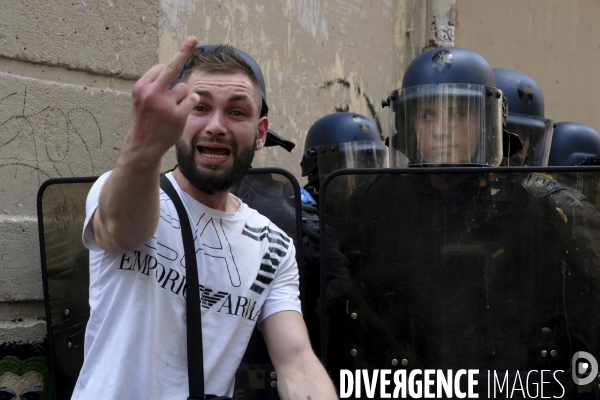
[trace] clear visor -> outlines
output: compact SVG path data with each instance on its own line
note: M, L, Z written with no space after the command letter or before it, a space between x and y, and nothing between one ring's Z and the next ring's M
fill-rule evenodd
M513 166L547 166L549 157L553 131L553 121L546 118L528 116L517 114L509 114L507 121L506 130L510 132L518 135L523 143L523 149L509 158L504 157L502 161L502 165Z
M387 159L387 152L384 146L371 141L356 141L324 146L317 148L317 156L319 176L319 180L322 181L324 177L333 171L340 169L355 168L385 168L388 166Z
M448 165L471 165L469 164L496 166L500 165L502 158L502 111L503 93L496 88L467 84L442 84L438 85L423 85L401 89L392 93L390 112L390 167L403 167L413 165L443 166Z

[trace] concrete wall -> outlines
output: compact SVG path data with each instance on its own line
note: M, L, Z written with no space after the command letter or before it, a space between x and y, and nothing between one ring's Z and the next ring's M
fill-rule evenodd
M189 34L195 34L202 44L230 43L252 55L261 66L266 82L271 126L276 132L297 143L297 148L290 154L281 149L267 149L258 153L255 166L281 166L300 176L299 166L306 132L317 119L336 110L351 110L362 114L382 124L381 100L399 85L398 73L408 58L405 54L406 9L413 2L381 1L366 2L358 0L338 1L314 0L290 0L282 1L262 0L243 2L213 0L201 1L161 0L160 39L159 59L162 63L168 61L182 39Z
M17 365L14 357L38 357L46 330L37 228L36 197L40 185L48 178L99 175L113 166L129 122L130 91L134 81L155 63L168 61L184 37L190 34L197 35L202 43L229 43L253 55L262 67L266 79L272 129L299 144L292 154L272 147L259 153L254 166L280 166L290 170L300 179L300 162L305 133L315 120L331 112L346 110L362 113L380 124L387 113L381 110L381 99L399 85L402 70L418 49L414 41L421 31L407 15L422 15L420 2L300 0L242 2L227 0L82 0L60 1L30 0L0 2L0 344L4 346L0 356L7 365ZM172 152L163 163L165 168L175 165ZM8 366L8 371L19 372Z
M62 1L29 0L0 2L0 343L2 350L0 357L1 375L8 371L21 376L25 365L32 363L45 353L40 347L46 332L36 215L36 195L41 183L50 178L97 175L112 167L129 121L130 91L134 82L144 71L157 62L159 4L157 0L99 1L84 0ZM50 388L45 386L42 398L48 398Z
M540 86L544 95L546 116L556 121L573 121L588 125L600 132L600 114L597 110L600 103L600 82L596 67L600 62L600 44L597 39L600 35L600 3L592 0L575 0L571 1L551 0L542 1L530 0L457 0L458 20L455 46L471 49L481 54L494 67L516 69L532 77Z

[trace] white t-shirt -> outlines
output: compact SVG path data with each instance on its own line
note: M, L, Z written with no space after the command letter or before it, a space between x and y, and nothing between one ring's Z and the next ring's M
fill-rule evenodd
M185 262L178 215L172 201L160 190L160 218L156 233L149 242L133 251L122 254L108 254L99 247L95 240L90 219L98 205L99 194L110 172L101 176L93 186L87 198L83 240L90 253L90 301L91 313L85 336L84 362L72 399L186 399L188 394L185 298ZM232 396L234 386L234 376L255 325L274 313L286 310L301 312L299 297L299 279L292 240L266 218L240 201L240 209L234 213L221 212L204 206L182 191L172 175L167 174L185 205L195 237L198 271L201 297L205 380L206 393Z

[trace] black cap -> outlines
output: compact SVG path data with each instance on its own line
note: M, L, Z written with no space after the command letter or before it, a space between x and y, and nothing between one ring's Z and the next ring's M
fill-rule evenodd
M234 47L235 52L243 58L252 70L258 82L261 91L262 103L260 118L268 115L268 106L266 100L266 91L264 77L258 63L248 54ZM270 129L268 129L265 145L266 147L275 146L281 146L289 152L295 147L295 143L279 135ZM195 48L197 49L201 48L207 51L211 50L218 45L202 45ZM185 66L181 71L178 79L170 86L172 87L179 83L186 69Z

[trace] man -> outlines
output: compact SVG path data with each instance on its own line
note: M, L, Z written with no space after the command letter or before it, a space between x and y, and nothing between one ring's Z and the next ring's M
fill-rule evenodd
M320 297L321 274L320 269L319 238L320 229L318 211L319 190L326 176L339 169L356 168L382 168L387 166L387 152L379 131L374 123L368 118L360 114L348 112L337 112L323 117L314 122L307 132L302 159L300 164L303 177L307 177L308 182L301 191L303 225L304 271L307 292L305 298L306 321L314 347L320 350L321 326L319 316L322 301ZM337 251L329 251L326 256L326 262L330 271L340 272L334 279L334 283L329 285L328 291L340 294L347 292L351 285L344 267L347 262ZM344 192L339 196L348 197L361 183L360 179L353 179L333 189ZM335 235L331 236L333 227L329 227L325 230L332 240L336 240ZM347 233L339 226L335 226L336 231Z
M518 71L501 68L493 68L497 87L502 90L508 101L508 112L506 128L509 132L517 134L523 143L523 149L509 157L504 157L501 166L547 166L553 127L553 121L545 117L543 94L538 84L530 77Z
M353 168L382 168L387 166L387 158L386 149L379 131L374 123L368 118L360 114L348 112L338 112L322 117L313 123L307 133L301 162L302 176L308 178L308 183L304 188L311 193L318 193L321 183L328 174L338 169Z
M448 49L442 48L426 57L417 57L409 66L404 76L402 89L394 91L386 103L390 105L396 129L391 136L390 166L395 167L408 166L483 165L496 166L500 163L503 140L507 142L517 139L514 135L502 135L502 94L495 86L495 79L491 68L485 59L472 51L458 48Z
M598 160L600 157L600 136L596 130L589 126L574 122L558 122L555 127L552 138L548 165L553 166L598 165Z
M178 218L172 202L159 188L160 165L163 155L176 144L178 167L168 177L182 198L197 238L202 236L202 249L196 241L197 253L201 255L198 274L201 293L205 376L206 393L232 396L233 378L255 323L259 323L278 376L278 390L284 399L337 398L334 389L324 369L311 350L298 299L298 272L290 239L271 223L229 193L229 188L245 175L255 152L265 144L269 121L260 115L262 101L256 78L248 64L228 46L194 52L198 40L191 36L185 40L169 63L152 67L135 84L132 91L132 121L113 171L100 177L88 195L83 239L90 252L90 295L91 315L86 331L85 360L73 397L77 399L103 398L182 399L188 396L186 351L185 290L185 265ZM180 83L169 89L185 63L187 70Z
M574 122L557 122L555 126L552 137L552 141L548 161L548 166L600 166L600 136L596 130L589 126ZM571 192L574 197L592 202L596 208L600 210L600 176L596 173L594 179L581 179L589 174L580 174L572 172L558 172L552 174L554 179Z

